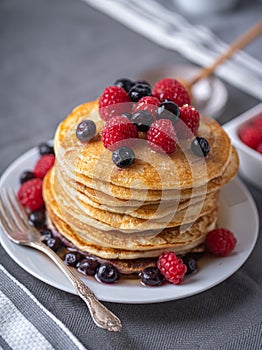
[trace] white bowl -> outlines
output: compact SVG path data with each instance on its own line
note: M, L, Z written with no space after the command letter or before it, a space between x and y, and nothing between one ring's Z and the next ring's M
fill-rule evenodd
M237 117L223 126L225 130L231 138L233 144L236 148L238 152L240 161L240 167L239 171L242 176L248 181L257 187L262 189L262 154L254 150L243 143L238 136L238 132L240 127L244 125L255 117L262 113L262 103L261 103Z

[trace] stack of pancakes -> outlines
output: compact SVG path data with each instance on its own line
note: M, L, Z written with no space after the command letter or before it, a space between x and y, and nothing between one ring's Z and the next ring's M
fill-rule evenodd
M100 135L104 122L99 117L97 101L86 103L76 108L58 127L54 142L56 157L55 167L45 176L43 193L49 220L59 233L80 250L103 259L124 259L131 263L140 258L151 258L159 256L163 251L173 251L180 255L190 252L201 250L207 232L216 227L219 202L219 189L236 175L238 168L238 157L227 135L217 122L201 115L198 135L207 139L210 146L210 152L206 158L194 155L190 148L191 141L186 140L180 143L173 154L168 155L151 150L143 138L136 140L132 147L137 158L129 168L118 169L112 161L112 153L103 146ZM86 144L81 143L76 136L77 124L86 119L92 119L96 124L98 133L93 140Z

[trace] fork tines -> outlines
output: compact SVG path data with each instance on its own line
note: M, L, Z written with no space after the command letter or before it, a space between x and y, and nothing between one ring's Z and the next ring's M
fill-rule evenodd
M27 215L24 209L18 200L14 191L12 188L4 188L3 193L0 197L0 216L2 225L4 229L10 237L14 232L26 232L30 229L31 230L35 230L33 226L29 226L28 219Z

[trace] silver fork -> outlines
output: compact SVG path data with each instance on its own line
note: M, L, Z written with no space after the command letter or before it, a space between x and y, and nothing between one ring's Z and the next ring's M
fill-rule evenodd
M80 297L83 299L86 304L95 323L98 327L106 329L110 331L120 331L122 326L120 320L102 304L97 299L94 294L67 265L66 266L56 253L45 244L42 241L42 236L34 227L29 225L27 216L25 210L18 201L13 190L8 191L4 188L4 198L0 195L0 216L2 227L10 240L17 244L34 248L46 254L61 270L66 276L72 284Z

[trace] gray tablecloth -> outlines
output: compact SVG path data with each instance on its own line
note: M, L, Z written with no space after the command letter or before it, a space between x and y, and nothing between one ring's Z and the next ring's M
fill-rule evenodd
M159 65L187 62L184 58L172 51L160 47L78 0L23 0L0 0L0 121L1 125L0 144L0 173L21 154L33 146L53 137L56 126L75 105L96 98L105 86L124 76L137 77L143 70ZM99 329L94 325L78 297L58 290L36 279L22 269L0 248L0 263L19 281L50 311L65 324L87 349L231 349L248 349L252 350L261 348L261 272L262 260L261 256L262 242L260 237L252 254L243 267L227 280L219 285L201 294L181 300L166 303L143 305L128 305L105 303L119 316L123 323L122 333L113 334ZM216 16L213 22L208 18L202 18L202 24L209 26L226 41L232 40L232 22L244 29L258 17L258 13L261 9L261 3L254 1L242 1L234 13L229 16ZM256 99L228 85L229 101L223 116L218 120L223 123L258 103ZM248 186L256 201L261 219L262 203L262 193L249 185ZM261 47L252 46L248 49L252 53L260 53Z

